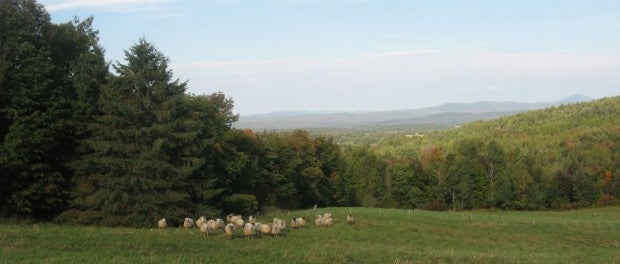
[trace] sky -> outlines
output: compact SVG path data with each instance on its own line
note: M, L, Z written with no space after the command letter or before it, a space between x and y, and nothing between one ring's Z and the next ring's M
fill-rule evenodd
M220 91L233 99L236 113L244 115L282 111L344 111L353 112L412 109L454 102L499 101L550 102L579 93L593 98L620 95L620 1L614 0L544 0L476 0L472 1L360 0L41 0L55 24L92 16L108 61L124 63L124 52L143 37L168 57L175 77L188 82L188 93L207 94Z

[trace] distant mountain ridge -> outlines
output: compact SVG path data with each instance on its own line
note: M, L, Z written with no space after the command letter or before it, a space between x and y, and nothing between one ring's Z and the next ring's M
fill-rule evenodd
M297 128L308 129L359 129L357 130L400 128L408 126L413 128L417 125L433 125L433 127L449 127L479 120L488 120L525 111L540 109L556 105L589 101L593 99L581 94L577 94L554 102L524 103L509 101L502 102L486 101L471 103L448 103L437 106L413 109L367 112L348 112L326 111L322 112L300 111L291 111L243 116L233 126L237 128L250 128L257 131L266 130L288 130Z

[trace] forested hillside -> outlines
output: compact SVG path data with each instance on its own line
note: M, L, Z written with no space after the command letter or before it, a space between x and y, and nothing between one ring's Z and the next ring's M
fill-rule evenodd
M408 208L447 209L495 208L525 210L556 208L572 208L612 204L620 194L620 147L620 97L606 98L595 102L566 105L485 122L477 122L455 129L423 135L390 135L371 145L340 146L329 136L314 137L304 130L259 133L230 128L237 119L231 99L218 91L206 96L186 93L187 82L175 79L166 56L143 38L125 52L124 62L107 63L91 18L55 25L42 6L29 0L8 0L0 2L0 211L3 216L29 217L65 223L136 226L153 226L156 220L166 216L171 224L188 216L203 215L214 216L232 212L248 215L266 207L309 208L313 206L374 206Z
M377 143L364 147L353 147L350 153L355 156L380 158L384 161L374 175L376 184L358 185L359 194L367 194L372 189L375 195L366 195L364 199L383 206L418 207L437 205L459 209L488 208L518 209L571 208L610 203L620 192L618 182L620 178L620 150L617 145L620 139L620 97L599 99L595 102L571 104L523 113L490 121L471 123L459 128L416 136L397 134L387 136Z

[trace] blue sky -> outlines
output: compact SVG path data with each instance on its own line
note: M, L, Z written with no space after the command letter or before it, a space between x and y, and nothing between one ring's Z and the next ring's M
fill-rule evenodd
M221 91L235 100L235 111L243 115L276 111L307 110L373 111L380 110L412 109L450 102L470 102L487 100L533 102L557 100L579 92L593 98L620 95L620 1L525 1L483 1L275 0L42 0L54 22L65 22L75 17L95 16L94 27L100 30L100 43L106 50L107 60L123 61L123 52L143 36L171 59L170 65L177 78L189 81L189 92L199 94Z

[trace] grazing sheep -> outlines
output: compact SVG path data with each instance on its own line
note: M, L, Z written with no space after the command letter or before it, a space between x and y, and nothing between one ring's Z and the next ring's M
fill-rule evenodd
M322 225L328 227L332 226L333 222L332 218L329 218L325 219L325 217L322 221Z
M194 222L193 219L189 218L185 218L184 220L183 227L186 228L190 228L194 226Z
M251 223L246 223L243 229L243 233L244 233L246 239L252 239L256 233L256 227Z
M300 226L298 224L295 217L292 217L291 224L291 228L295 229Z
M257 225L258 228L263 236L272 234L271 233L272 227L270 224L262 224L259 226Z
M317 226L321 226L322 224L322 217L321 215L317 215L315 219L315 223Z
M331 218L331 213L325 213L322 217L323 220L330 218Z
M300 218L293 217L291 221L291 228L296 229L294 228L304 227L305 225L305 218L303 217L298 217Z
M249 223L256 224L256 217L252 215L250 215L248 221Z
M278 236L281 232L282 228L280 225L275 225L271 227L271 233L273 236L278 237Z
M225 222L222 219L218 218L214 221L217 223L217 230L223 230L225 226Z
M204 236L208 236L209 230L209 226L206 222L202 222L199 227L201 234L202 232Z
M225 226L225 231L226 235L229 239L233 239L234 237L234 231L236 230L236 226L234 224L230 223Z
M245 223L243 219L239 218L233 223L237 226L237 227L242 228L244 227Z
M208 229L214 231L219 230L219 226L217 221L212 219L204 223L206 226L207 224Z
M274 226L278 226L281 230L286 228L286 222L280 219L276 218L275 217L272 223L272 229Z
M237 219L242 219L242 216L240 215L235 215L231 213L231 214L227 216L227 220L229 223L233 223L233 224L237 222L239 220Z
M167 223L165 218L163 218L159 220L157 224L158 229L163 229L167 228Z
M301 218L297 218L296 221L298 225L298 227L305 227L305 223L306 223L305 217L299 217Z
M350 224L354 224L354 219L352 215L350 213L347 217L347 222Z
M202 224L207 222L207 221L206 217L202 216L200 216L198 220L196 220L195 224L197 228L201 228Z

